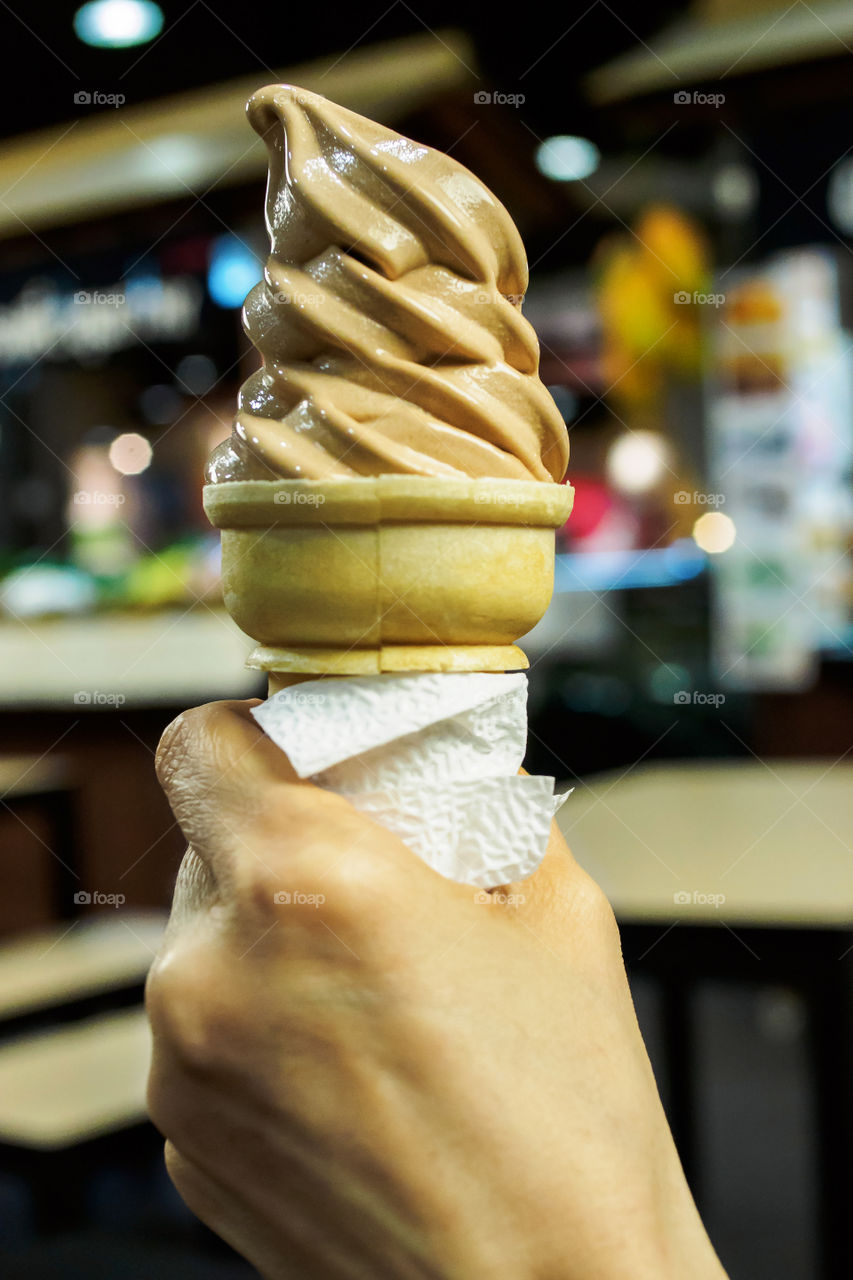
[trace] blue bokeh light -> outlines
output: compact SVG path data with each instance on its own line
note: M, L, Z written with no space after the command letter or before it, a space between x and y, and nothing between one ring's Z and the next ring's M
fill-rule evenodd
M164 22L163 12L153 0L91 0L77 11L73 20L75 34L85 43L95 47L124 48L146 43L156 37L162 29Z
M214 240L211 250L207 278L207 288L212 299L219 307L232 308L241 307L248 292L262 278L262 265L251 251L237 236L229 234Z

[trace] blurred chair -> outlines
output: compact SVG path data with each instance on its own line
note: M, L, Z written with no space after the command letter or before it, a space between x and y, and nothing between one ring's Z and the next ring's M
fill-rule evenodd
M560 812L559 823L576 857L606 891L619 921L627 967L653 976L661 986L670 1119L687 1175L701 1202L701 1156L695 1136L696 1092L693 992L700 981L727 980L787 985L802 993L808 1013L807 1032L817 1122L822 1280L848 1280L853 1273L853 1242L849 1227L849 1191L853 1149L853 804L853 765L792 762L688 763L639 767L625 775L603 775L578 788Z
M133 1131L147 1124L145 1094L150 1055L150 1034L144 1010L140 1007L75 1022L58 1029L30 1035L0 1045L0 1164L27 1181L33 1197L37 1230L43 1232L84 1225L90 1175L107 1157L109 1140L121 1134L119 1154L126 1163L134 1154Z
M94 1011L94 1004L140 1003L145 977L162 939L166 916L163 912L136 912L112 909L95 915L13 937L0 944L0 1036L12 1028L18 1033L30 1023L73 1016Z
M38 869L31 862L28 867L5 868L4 879L11 889L20 886L16 901L9 892L5 896L15 904L14 918L1 918L0 929L19 928L46 918L71 918L77 910L74 895L79 885L74 823L75 785L72 766L64 757L47 753L40 756L12 755L0 756L0 812L25 829L34 840L43 846L47 866L46 883L39 883ZM46 841L33 825L33 813L47 836Z
M139 1152L149 1152L158 1141L146 1117L145 1092L150 1052L150 1036L141 1002L144 981L162 937L166 914L114 911L15 937L0 946L0 1167L25 1181L31 1193L37 1229L44 1233L82 1224L86 1219L86 1203L93 1175L108 1159L127 1168Z

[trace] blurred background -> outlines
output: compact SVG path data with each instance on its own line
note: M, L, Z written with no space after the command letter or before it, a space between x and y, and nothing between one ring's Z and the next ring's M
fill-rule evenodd
M0 1243L4 1274L16 1277L248 1276L254 1273L196 1224L169 1187L142 1099L149 1044L139 1001L184 846L153 775L153 752L164 725L188 704L265 692L243 662L251 646L221 607L217 540L200 507L204 458L229 433L238 387L257 362L239 323L243 298L263 272L265 151L243 117L246 97L267 81L291 80L445 151L474 171L505 203L527 245L532 278L524 309L540 338L543 375L570 429L574 515L558 536L556 591L549 614L523 644L531 659L529 767L575 788L560 817L577 855L603 883L617 908L639 1014L686 1166L715 1244L733 1278L788 1280L853 1274L845 1227L853 1134L850 964L853 951L853 665L852 141L853 11L843 3L715 0L507 11L461 2L289 9L205 1L100 0L0 12L8 68L0 84L0 719Z

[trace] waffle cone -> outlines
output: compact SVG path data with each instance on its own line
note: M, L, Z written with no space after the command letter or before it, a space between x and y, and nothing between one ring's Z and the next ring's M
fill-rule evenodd
M205 486L204 506L211 523L221 530L224 603L240 628L259 643L248 664L283 676L375 674L384 671L493 671L526 668L527 660L514 643L544 615L553 591L554 530L567 520L574 496L571 487L541 482L454 479L387 475L329 480L238 481Z

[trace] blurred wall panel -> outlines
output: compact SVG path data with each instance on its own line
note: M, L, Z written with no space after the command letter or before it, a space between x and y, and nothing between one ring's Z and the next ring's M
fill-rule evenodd
M61 735L61 753L70 763L78 787L75 801L73 859L79 878L74 887L94 894L125 895L124 907L167 907L177 867L185 845L154 774L154 754L160 734L180 708L80 714L70 727L67 715L8 713L0 714L0 738L15 743L16 750L37 756L51 752ZM25 927L55 918L60 905L64 914L73 904L54 904L57 881L49 852L21 827L29 842L29 852L20 852L19 822L2 810L0 873L0 927ZM46 820L36 832L49 846L54 836ZM94 904L82 910L115 910L110 906Z
M0 810L0 937L49 924L55 915L55 877L50 847L52 835L50 822L33 799Z

